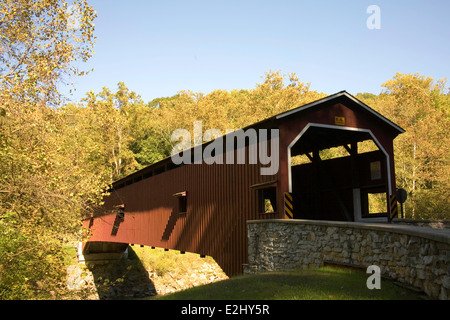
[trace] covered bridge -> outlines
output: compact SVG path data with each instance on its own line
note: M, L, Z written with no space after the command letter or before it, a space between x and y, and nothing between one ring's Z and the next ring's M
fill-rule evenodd
M238 131L246 137L245 143L236 143L229 150L226 143L216 144L222 141L236 141L240 137L234 132L179 154L194 161L174 162L172 157L153 164L114 183L103 207L84 223L92 235L82 248L85 255L124 249L129 243L195 253L212 256L227 274L231 276L242 272L247 260L247 221L265 219L304 219L362 221L390 221L396 214L396 190L393 147L393 139L404 130L348 93L343 91L272 117ZM340 157L326 160L321 158L320 151L343 145L347 154ZM364 141L373 141L374 148L369 152L362 153L357 147ZM309 161L296 164L297 155L305 155ZM214 158L215 162L204 158L195 158L199 153ZM378 201L378 210L373 209L371 201Z

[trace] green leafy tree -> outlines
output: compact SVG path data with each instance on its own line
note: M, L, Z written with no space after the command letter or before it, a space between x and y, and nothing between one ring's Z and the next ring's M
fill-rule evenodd
M407 130L394 141L395 153L397 184L399 188L403 188L408 191L408 200L405 205L407 217L412 218L432 218L449 219L449 201L447 195L450 188L450 168L449 164L450 141L448 129L450 125L450 107L445 79L435 82L432 78L416 74L403 74L397 73L394 77L383 84L385 91L378 97L377 108L386 116Z
M87 130L91 132L92 137L96 140L100 156L103 157L105 163L110 167L111 177L112 182L128 174L136 169L136 164L133 153L129 150L129 145L132 138L129 133L128 120L128 101L125 94L125 87L119 84L119 91L114 95L109 89L105 88L97 95L90 91L83 100L86 104L86 111L89 116L87 126Z
M223 133L228 129L237 129L242 128L274 115L320 98L326 95L309 90L309 84L302 83L295 74L281 75L279 71L275 72L271 71L265 74L264 81L251 90L233 90L229 92L224 90L215 90L207 94L197 93L190 91L181 91L175 96L168 98L156 99L149 104L152 108L149 134L146 146L150 147L155 141L158 145L158 150L164 150L155 160L169 155L172 148L177 142L171 141L171 135L174 130L180 128L188 129L193 137L193 121L202 121L203 130L214 128L219 130Z
M77 148L67 148L65 120L54 107L61 104L63 97L58 90L58 86L83 73L74 67L74 62L87 60L92 53L95 11L84 1L74 1L71 6L65 1L44 0L40 1L16 0L5 0L0 3L0 188L0 299L17 299L43 297L60 294L60 281L64 275L64 263L63 246L76 240L81 230L81 219L91 204L99 199L98 195L104 188L81 166L73 165Z

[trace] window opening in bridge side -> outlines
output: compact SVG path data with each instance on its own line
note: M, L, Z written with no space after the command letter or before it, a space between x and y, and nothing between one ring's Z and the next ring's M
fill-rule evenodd
M259 212L263 214L276 213L277 211L276 187L268 187L266 188L262 188L258 190Z
M363 207L363 218L365 217L384 216L386 213L387 203L386 192L382 186L378 188L373 188L366 190L362 190L361 194Z
M381 161L374 161L370 163L370 170L371 180L378 180L382 178L381 165Z
M187 210L187 192L185 191L181 192L180 192L173 195L174 196L177 198L177 206L176 210L178 213L179 214L186 214Z

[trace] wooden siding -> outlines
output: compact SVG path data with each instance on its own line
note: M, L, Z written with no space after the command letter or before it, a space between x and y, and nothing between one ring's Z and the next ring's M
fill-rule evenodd
M260 165L228 164L219 165L193 164L182 166L134 183L112 192L102 209L104 214L94 218L89 241L106 241L137 244L197 253L212 256L227 274L232 275L242 273L242 264L247 263L247 239L246 220L282 217L281 206L277 204L278 212L271 214L262 214L258 213L257 191L250 186L274 180L275 176L260 176ZM119 224L116 236L111 235L116 214L113 207L125 204L125 219ZM173 195L186 190L187 198L187 211L184 215L177 212L177 197ZM165 230L170 220L173 225L173 230Z

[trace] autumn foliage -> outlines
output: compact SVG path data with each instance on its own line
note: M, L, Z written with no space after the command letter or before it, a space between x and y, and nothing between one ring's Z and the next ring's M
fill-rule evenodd
M58 88L63 84L70 85L71 77L85 74L75 67L75 62L87 60L93 53L95 11L84 1L76 1L71 7L64 1L3 0L0 6L0 299L50 298L64 294L65 257L64 248L83 239L81 220L91 214L93 208L101 204L101 200L110 183L170 155L174 143L171 139L171 133L178 128L192 129L193 121L202 121L204 129L215 128L222 131L241 128L271 116L326 96L310 89L310 83L301 82L295 73L285 75L270 70L254 88L230 91L216 90L209 93L182 91L171 97L164 97L146 102L120 82L114 92L107 88L97 93L90 91L79 103L66 103ZM450 94L445 80L438 81L419 74L397 74L382 85L383 89L379 95L360 93L355 96L406 130L395 141L395 154L397 185L408 191L408 201L405 205L406 218L449 219L450 166L449 162Z

